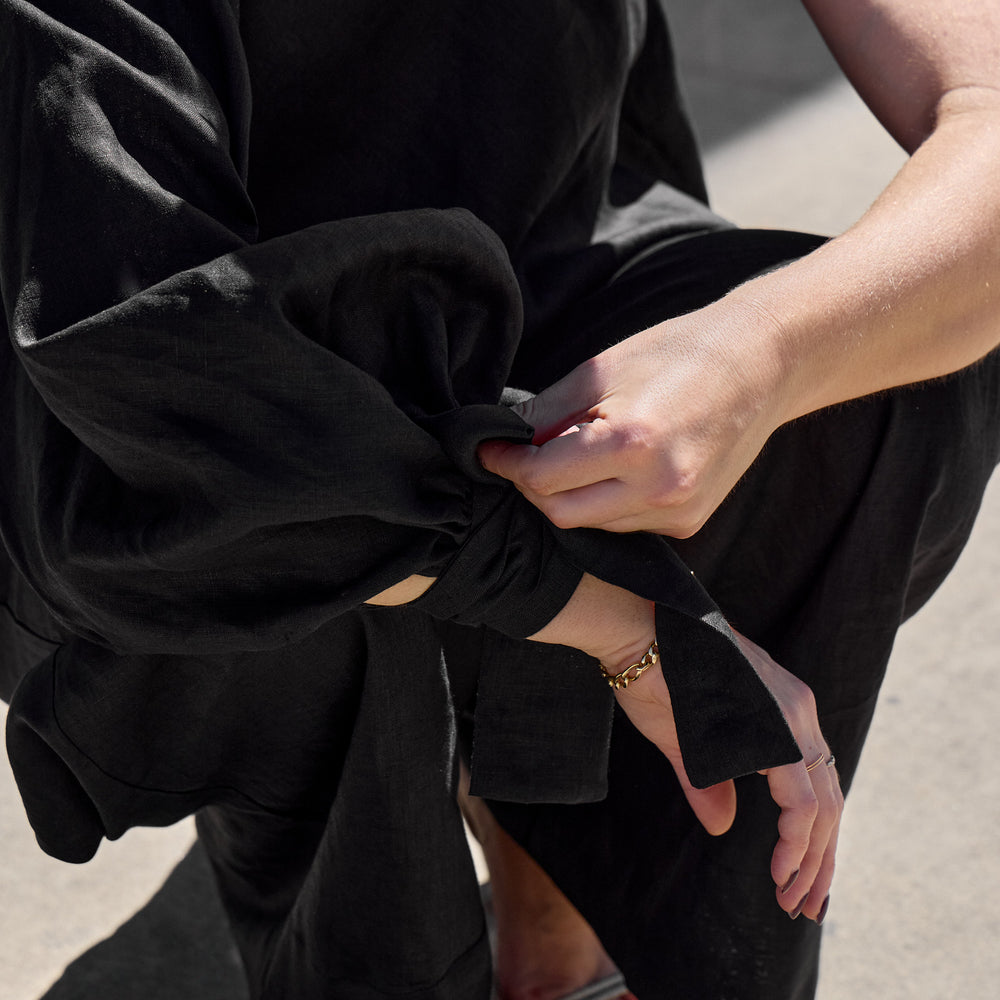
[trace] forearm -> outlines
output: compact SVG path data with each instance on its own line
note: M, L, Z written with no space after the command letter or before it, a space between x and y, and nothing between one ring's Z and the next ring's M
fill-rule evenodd
M436 578L415 574L404 579L367 599L364 603L376 606L399 606L417 599L435 582Z
M1000 342L998 295L1000 288L1000 93L982 90L955 92L943 104L937 128L861 220L852 229L800 261L744 285L718 304L718 308L739 307L761 318L759 343L752 346L758 362L767 358L765 378L773 378L773 403L779 424L817 408L895 386L944 375L976 361Z
M886 128L913 157L863 218L851 230L796 264L738 290L732 298L766 317L765 334L773 339L762 351L781 387L778 397L784 420L822 406L890 387L944 375L974 362L1000 342L996 295L1000 248L1000 15L994 5L969 0L804 0L804 4L851 82Z
M641 598L621 588L600 580L590 574L584 574L570 600L549 623L528 638L538 642L570 646L580 649L601 660L610 668L618 668L639 660L654 636L655 628L652 602ZM413 575L368 599L365 603L380 606L397 606L416 600L436 581L433 577Z
M640 659L655 636L654 608L653 603L621 588L605 582L589 574L584 574L570 601L548 624L529 638L538 642L574 646L599 659L613 674Z

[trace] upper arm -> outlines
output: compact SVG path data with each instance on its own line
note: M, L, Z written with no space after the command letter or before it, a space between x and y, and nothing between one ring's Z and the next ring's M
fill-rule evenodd
M1000 104L1000 4L978 0L802 0L849 79L882 123L905 149L912 152L935 128L946 95L968 92L977 101L985 94Z

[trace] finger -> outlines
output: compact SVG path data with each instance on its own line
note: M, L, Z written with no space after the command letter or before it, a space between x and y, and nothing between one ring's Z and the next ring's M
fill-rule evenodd
M772 856L771 875L782 897L789 897L793 886L797 886L794 900L801 898L799 876L811 843L813 826L819 811L819 802L804 763L798 763L769 769L766 773L771 796L781 810L778 822L779 839ZM783 908L791 909L795 903L788 898L781 898ZM802 879L807 888L811 880Z
M843 796L835 770L831 768L822 768L829 776L835 812L835 820L829 833L819 866L810 888L808 899L801 912L810 919L816 920L825 915L825 905L830 893L835 870L836 854L839 837L840 823L843 812Z
M686 776L679 774L683 792L690 806L701 824L710 835L719 836L727 832L735 819L737 803L734 781L729 780L705 789L697 789L687 781Z
M839 823L829 841L818 873L811 887L806 901L802 908L801 913L809 919L820 921L825 917L827 901L830 895L835 867L835 859L839 835Z
M638 509L633 508L632 512L624 513L628 509L624 504L619 511L619 516L605 521L589 523L581 526L597 527L609 532L624 533L639 531L653 532L675 538L689 538L698 532L708 520L714 509L702 507L696 509L689 504L665 505L651 506L647 501Z
M810 772L819 807L812 831L810 845L801 867L800 880L803 887L808 886L810 890L809 900L803 911L812 916L818 911L830 885L818 885L827 855L830 841L836 837L842 812L843 799L834 769L821 764ZM823 753L822 761L830 761L834 759L827 753Z
M810 782L816 803L815 814L808 828L808 843L795 869L796 876L780 882L782 867L781 853L793 844L797 855L805 829L803 817L783 814L779 824L779 831L782 835L772 860L772 873L778 887L778 903L794 918L802 911L813 918L818 913L829 890L829 882L832 878L833 855L828 851L832 841L835 845L843 803L835 772L822 764L829 755L819 750L819 766L807 771L804 761L787 767L797 773L793 780L800 781L803 773Z
M579 432L555 437L543 445L516 445L497 441L483 442L478 452L481 461L488 470L513 482L531 498L551 496L615 478L617 462L611 433L605 421L598 420L580 425Z
M634 518L639 521L644 506L631 486L617 479L609 479L549 495L538 494L522 486L518 487L526 498L542 511L555 525L565 528L588 527L616 530L607 525L620 522L624 513L634 512Z
M487 440L477 446L477 457L484 468L493 473L511 481L517 483L521 470L530 464L532 455L539 449L535 445L521 445L499 440Z
M662 752L673 768L684 795L700 823L711 835L720 835L730 829L736 813L736 795L734 782L729 780L705 789L695 789L688 777L679 748L669 692L660 667L656 666L640 684L617 690L615 695L626 714L639 731Z
M621 533L637 531L648 531L679 538L689 537L698 531L708 518L697 513L689 504L654 503L638 490L635 484L614 477L589 485L548 495L537 494L522 486L518 487L526 498L542 511L557 526L565 528L588 527Z
M734 780L729 780L701 789L697 788L690 782L678 747L673 745L670 748L660 745L661 750L673 767L684 796L701 824L710 835L719 836L728 831L735 819L737 804L737 799Z
M577 368L551 386L529 399L515 405L513 409L523 420L535 429L534 444L542 444L572 425L587 421L593 404L593 387L589 385L582 368Z

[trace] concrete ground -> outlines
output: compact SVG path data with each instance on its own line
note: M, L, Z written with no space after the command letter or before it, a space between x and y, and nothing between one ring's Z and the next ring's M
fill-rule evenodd
M969 548L940 593L900 634L876 721L848 808L827 927L819 1000L982 1000L995 996L1000 976L1000 857L996 832L1000 825L1000 742L993 720L1000 706L996 665L1000 639L1000 481L994 481ZM799 7L788 0L677 0L676 28L687 87L705 149L710 189L716 209L742 224L837 232L851 225L904 160L873 120L838 73ZM35 848L6 765L0 763L0 837L6 860L0 870L0 1000L237 1000L245 996L231 944L188 822L168 830L138 830L103 848L91 864L73 868L48 859Z

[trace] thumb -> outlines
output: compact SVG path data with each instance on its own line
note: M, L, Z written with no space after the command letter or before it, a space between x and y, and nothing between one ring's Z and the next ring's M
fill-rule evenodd
M735 818L737 801L734 781L730 780L702 789L695 788L689 781L682 769L678 774L684 795L699 821L708 833L714 836L724 834L731 826Z
M587 421L593 403L581 382L580 369L577 369L535 396L516 405L513 409L523 420L534 428L533 444L540 445L558 436L573 425Z

